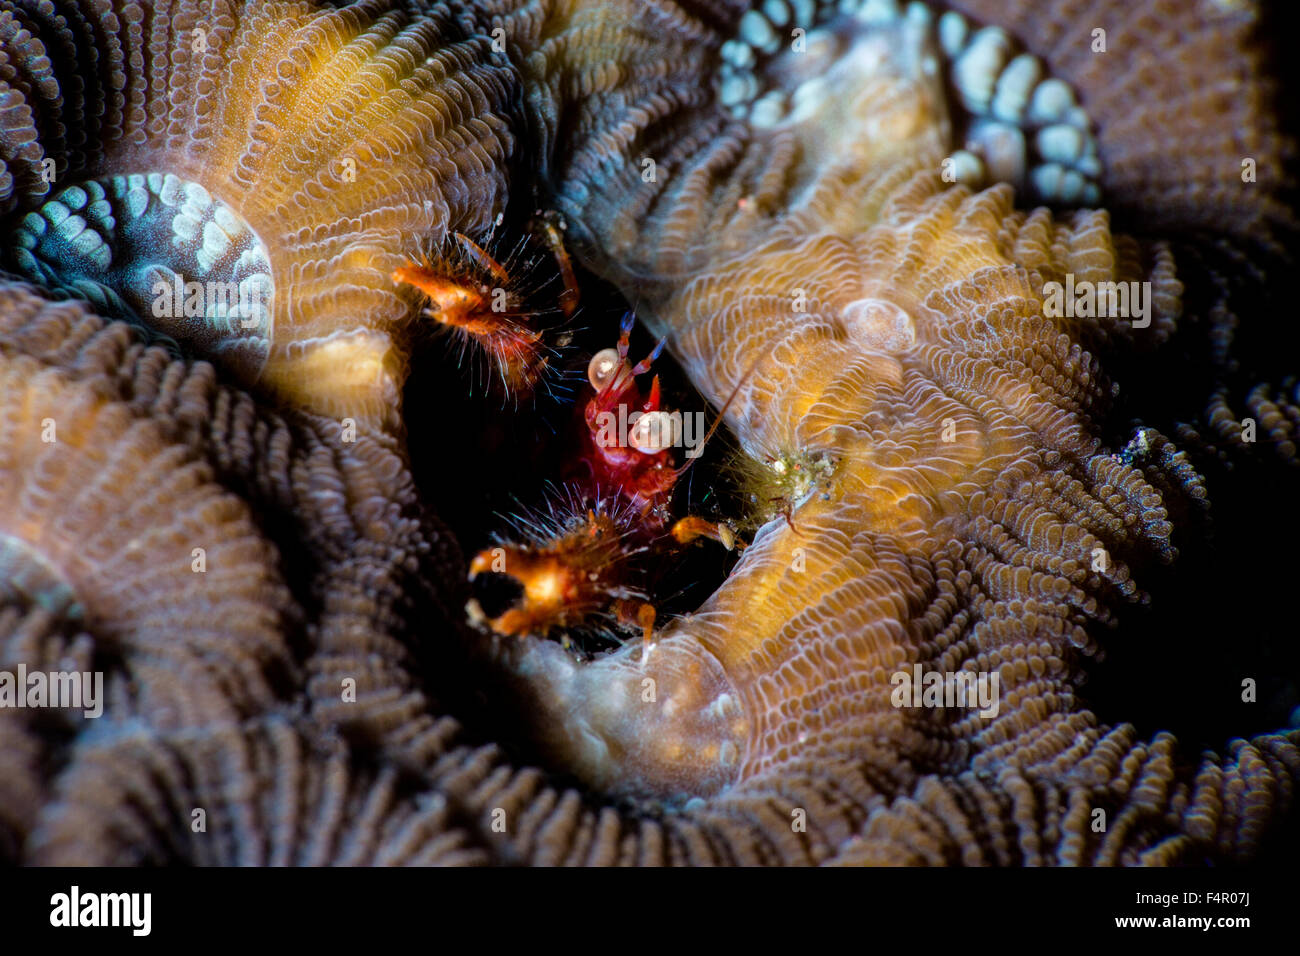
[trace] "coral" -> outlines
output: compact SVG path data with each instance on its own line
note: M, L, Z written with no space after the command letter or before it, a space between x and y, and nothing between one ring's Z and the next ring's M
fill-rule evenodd
M413 617L444 621L460 613L465 599L449 589L447 569L463 565L458 548L421 507L399 449L391 438L362 427L346 441L341 424L292 409L282 415L258 406L245 392L219 383L210 364L172 359L162 348L143 346L125 323L106 323L77 302L49 303L21 286L0 287L0 353L10 349L66 371L105 397L148 419L162 435L206 461L218 481L248 502L261 522L260 530L287 556L284 570L306 607L306 620L284 598L272 603L294 631L306 630L308 645L304 658L306 689L323 719L379 740L389 735L405 749L432 724L414 669L407 621ZM343 703L343 678L355 680L356 702Z
M185 3L157 12L133 3L4 4L0 29L6 39L4 166L11 270L61 292L89 300L110 315L129 315L190 353L212 358L277 395L326 415L396 423L406 362L402 333L413 301L388 278L410 253L412 236L486 229L502 206L514 138L507 112L518 81L490 52L490 39L440 5L413 16L380 1L331 10L298 3Z
M210 471L121 404L104 401L94 391L32 361L18 358L0 361L2 444L0 470L6 477L0 500L0 547L6 605L37 607L62 623L93 635L98 666L117 659L130 680L131 707L158 727L189 726L238 718L271 704L275 670L286 671L290 662L280 617L289 600L275 570L275 557L252 523L243 502L212 484ZM25 660L32 665L64 657L47 648L47 641L58 641L59 628L25 621L6 637L3 660L8 668Z
M0 856L36 863L1165 864L1248 860L1291 807L1300 766L1300 732L1250 734L1195 758L1174 737L1096 708L1087 680L1132 638L1133 609L1168 602L1167 576L1216 493L1202 462L1253 455L1239 420L1248 409L1270 461L1294 461L1295 369L1257 378L1237 360L1291 228L1281 199L1288 163L1249 3L982 3L735 2L181 3L162 9L66 1L0 7L0 189L10 281L0 285L0 665L108 670L106 717L93 735L75 713L0 713ZM725 410L757 533L725 582L696 611L669 619L648 642L580 660L552 640L466 633L466 561L433 512L457 507L416 486L408 448L441 436L400 401L421 297L392 274L453 235L486 236L505 208L554 210L576 259L615 284L708 401ZM911 706L895 692L927 672L994 680L994 698ZM1194 419L1134 373L1135 360L1177 365L1193 341L1206 361L1186 387ZM507 748L483 739L498 726L462 723L461 702L476 693L525 729ZM206 297L210 281L252 294L252 311ZM1107 54L1088 45L1096 25L1108 27Z
M952 0L951 6L978 20L998 23L1071 82L1097 130L1097 152L1105 171L1104 203L1145 230L1166 233L1204 228L1240 236L1269 236L1281 223L1293 221L1278 192L1288 181L1295 146L1282 134L1271 102L1277 93L1265 67L1260 4L1206 0L1130 3L1102 0L1082 11L1070 0ZM1094 52L1093 29L1105 28L1107 52ZM1243 161L1253 160L1252 180L1243 179ZM1059 30L1061 22L1079 23L1077 32Z
M37 864L157 865L180 862L210 865L450 865L485 862L485 854L449 821L447 801L435 795L420 796L394 767L368 773L352 770L347 749L340 741L305 738L286 717L270 716L255 723L160 735L126 723L104 729L93 742L82 743L55 784L52 799L42 812L40 836L30 851Z

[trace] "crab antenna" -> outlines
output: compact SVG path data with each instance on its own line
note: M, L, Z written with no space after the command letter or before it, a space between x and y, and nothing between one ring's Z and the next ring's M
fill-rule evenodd
M676 476L679 480L701 456L704 448L722 423L726 413L744 385L755 370L762 357L760 353L732 390L699 447L699 451L677 470Z
M654 361L661 355L666 343L666 337L660 339L650 354L632 368L632 375L639 375L649 370Z
M629 311L625 313L620 322L620 336L618 342L617 349L620 359L626 360L628 352L631 330L635 321L635 312Z
M579 302L580 292L576 277L560 231L545 215L541 220L543 237L555 260L565 290L559 296L560 308L566 318L571 318Z

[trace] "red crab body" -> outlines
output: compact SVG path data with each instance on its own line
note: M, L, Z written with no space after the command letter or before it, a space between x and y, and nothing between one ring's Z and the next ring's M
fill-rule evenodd
M593 391L584 406L580 448L575 459L574 474L585 476L593 493L618 493L639 511L650 531L660 531L670 520L669 505L678 475L671 448L676 439L672 417L662 411L660 382L656 375L647 396L643 397L635 377L647 371L664 346L661 341L649 356L633 367L627 359L632 313L625 316L617 349L606 349L593 357L587 374Z
M727 526L689 515L673 524L670 535L664 533L672 520L670 508L674 487L684 470L674 467L672 447L680 442L680 417L661 409L661 387L657 375L644 396L635 378L648 371L663 347L662 340L644 360L632 366L627 359L633 314L624 316L617 348L601 350L592 358L587 371L591 389L578 422L575 450L568 460L569 497L552 510L552 517L520 522L532 532L522 544L505 542L479 553L471 563L470 578L489 571L515 579L520 593L509 608L490 618L475 601L472 616L497 634L521 638L568 630L608 614L620 628L641 632L644 647L650 647L657 613L644 591L628 583L640 572L632 558L707 537L721 542L728 550L742 544Z

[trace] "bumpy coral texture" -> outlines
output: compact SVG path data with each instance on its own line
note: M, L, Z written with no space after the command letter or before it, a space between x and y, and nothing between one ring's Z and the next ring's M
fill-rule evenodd
M411 651L403 639L413 607L442 620L451 612L444 599L419 579L442 580L439 569L459 562L459 552L419 506L408 475L390 439L362 432L354 442L343 442L339 423L292 410L285 417L259 408L246 393L219 384L210 364L177 362L158 347L145 347L124 323L106 324L78 303L48 303L20 285L0 288L5 349L66 370L105 398L124 404L157 425L160 434L205 461L221 482L248 502L260 519L261 532L278 547L284 572L304 606L283 599L266 602L283 611L285 630L308 641L298 679L326 722L382 741L388 734L409 748L433 723L413 672ZM356 703L341 705L340 674L356 680Z
M398 341L411 304L385 278L413 251L414 237L485 228L504 201L505 162L513 148L507 110L515 85L483 31L468 36L450 11L436 5L417 17L374 1L325 12L303 3L220 3L6 5L0 15L6 50L3 210L28 213L68 185L132 192L114 211L117 229L125 230L129 216L160 217L161 246L188 227L160 200L143 206L147 192L167 189L119 178L172 175L177 184L196 184L243 220L219 229L193 211L210 253L223 251L244 226L259 238L273 264L269 353L260 381L265 388L327 414L395 422L406 365ZM160 250L114 249L118 256L168 260ZM95 274L88 264L60 284L66 292ZM64 234L93 252L100 248L85 230ZM70 220L94 233L98 220L88 211ZM240 278L233 265L230 274L203 275L215 280Z
M159 429L52 369L41 370L34 361L17 359L0 364L3 381L3 525L4 575L9 599L34 605L30 618L14 622L5 642L5 657L44 667L69 658L91 669L117 657L130 682L118 687L113 671L107 693L160 726L185 726L232 719L266 708L275 698L268 671L288 666L288 651L278 611L288 602L271 554L240 500L216 487L207 468L164 440ZM79 628L86 627L103 645L83 645ZM51 618L68 626L70 640L64 641Z
M1036 2L1029 0L955 0L949 5L979 21L998 23L1083 91L1083 103L1099 130L1099 154L1106 170L1106 204L1114 209L1139 211L1148 228L1167 231L1208 226L1238 235L1270 231L1278 218L1290 218L1275 189L1284 182L1284 160L1294 148L1281 134L1270 100L1276 90L1261 70L1262 55L1253 35L1259 24L1253 5L1228 2L1177 2L1133 4L1112 0L1087 5L1086 15L1075 19L1079 6L1067 0ZM1239 174L1245 159L1253 160L1257 177L1273 189L1244 188ZM1093 29L1105 28L1107 52L1094 54ZM1140 56L1142 51L1168 51L1173 62L1153 56ZM1196 70L1191 64L1213 62L1214 70ZM1060 23L1078 24L1074 30L1058 30ZM1194 143L1191 149L1177 149L1176 145Z
M6 3L0 14L0 182L9 230L66 184L167 171L229 205L265 245L275 287L266 371L252 388L226 367L147 345L129 324L102 319L65 275L27 274L0 287L0 572L0 667L105 669L110 700L95 734L77 713L0 712L0 857L34 863L839 864L1172 863L1248 859L1289 808L1300 769L1300 734L1264 734L1195 758L1170 737L1100 720L1081 693L1085 663L1126 633L1106 629L1125 605L1148 600L1142 575L1176 559L1176 526L1206 509L1206 485L1172 439L1228 444L1228 378L1202 383L1226 405L1218 421L1170 437L1151 427L1123 455L1102 438L1117 392L1109 363L1167 348L1190 328L1223 352L1238 278L1231 245L1180 244L1183 230L1231 224L1236 240L1275 243L1282 218L1273 183L1240 192L1237 129L1275 177L1285 148L1272 125L1246 12L1203 19L1199 4L1049 5L952 4L1009 32L1073 87L1095 126L1104 190L1170 238L1119 236L1105 212L1019 209L1007 184L979 190L940 175L960 117L937 68L934 16L854 18L832 4L796 3L827 84L788 116L761 125L720 107L715 77L724 41L762 34L741 3L486 2L469 5L178 4L173 7ZM564 214L575 251L621 287L716 406L737 391L726 419L756 487L771 479L773 462L816 464L822 480L761 529L732 575L701 608L664 626L646 660L632 647L580 666L552 643L520 642L497 661L548 763L583 782L564 786L463 727L437 698L461 657L464 560L414 486L403 447L423 426L399 415L411 307L385 278L413 238L485 226L510 192L543 195ZM914 666L999 674L1000 713L891 707L891 674ZM1045 314L1045 284L1150 280L1151 325ZM1293 456L1296 398L1265 384L1247 395L1278 458ZM1049 37L1088 33L1096 19L1144 36L1142 52L1114 39L1107 68ZM1158 55L1161 82L1129 83L1122 65ZM1250 95L1217 100L1206 66L1237 78ZM1149 147L1152 122L1198 146L1174 152ZM776 53L771 82L799 82ZM56 187L40 175L42 158L56 158ZM207 571L193 571L192 548L206 548Z

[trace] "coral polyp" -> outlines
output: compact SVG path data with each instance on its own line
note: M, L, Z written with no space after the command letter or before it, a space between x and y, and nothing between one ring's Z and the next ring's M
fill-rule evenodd
M468 37L447 10L418 15L382 1L338 7L252 1L184 4L156 17L129 3L120 10L77 4L5 4L5 36L21 74L9 83L28 109L9 114L22 130L4 161L13 171L1 203L16 273L95 304L114 318L133 311L135 321L178 343L187 355L221 361L278 398L326 415L395 423L405 368L404 329L410 319L408 302L387 282L411 236L486 230L505 204L505 161L514 143L507 118L511 85L507 68L491 56L487 34ZM202 284L204 313L158 316L154 283L173 282ZM260 310L235 322L205 303L213 283L263 295Z
M273 336L274 287L267 247L242 218L198 183L184 181L170 172L120 175L66 186L33 212L26 213L13 231L14 260L20 273L53 289L91 302L103 315L143 324L150 335L179 351L212 358L244 383L254 384L264 368Z

